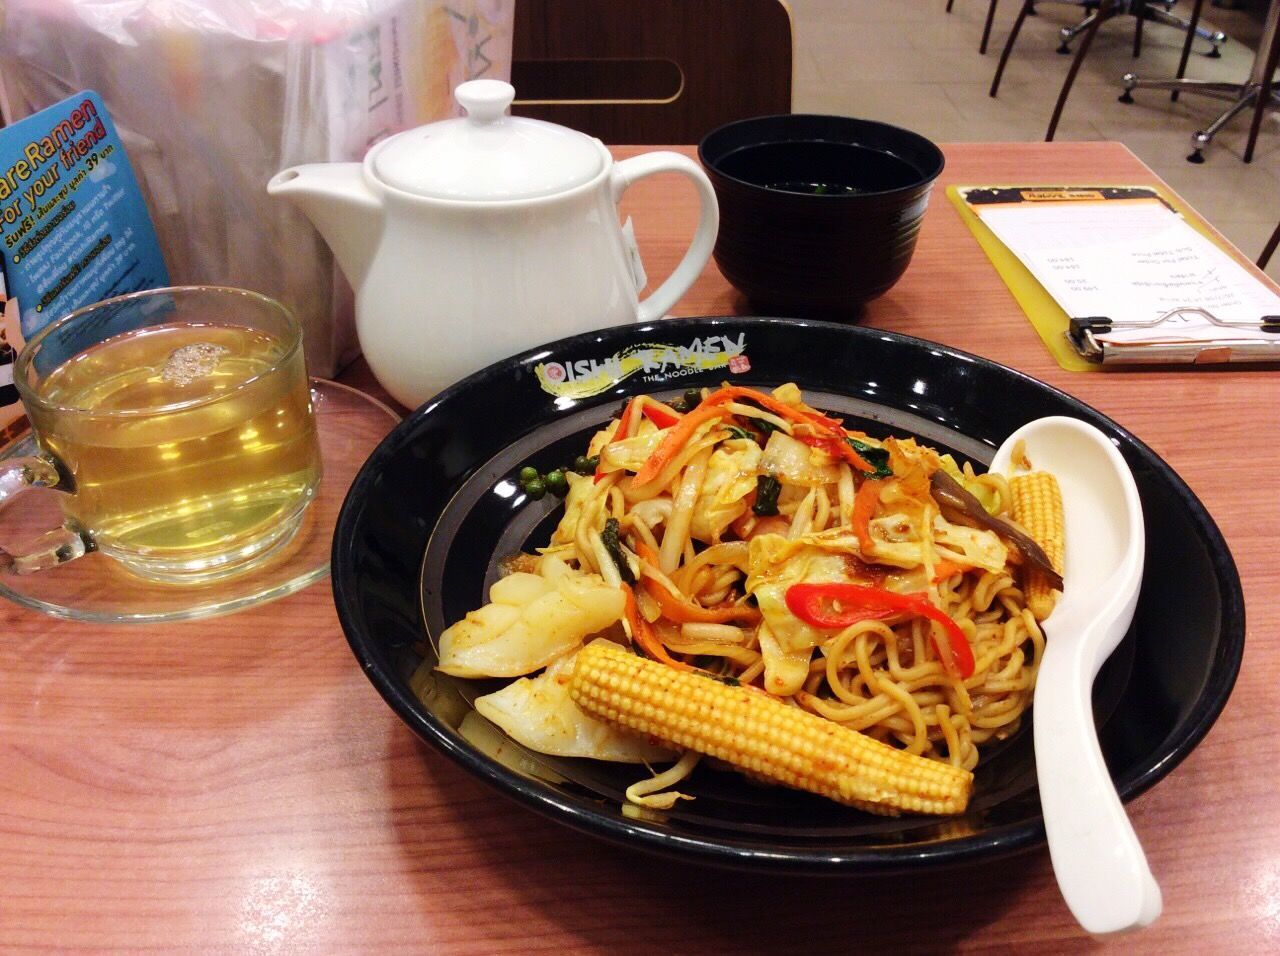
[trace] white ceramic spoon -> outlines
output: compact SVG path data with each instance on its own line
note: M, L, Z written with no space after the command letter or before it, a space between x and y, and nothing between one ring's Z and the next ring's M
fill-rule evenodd
M1125 634L1133 618L1143 570L1145 534L1141 504L1132 474L1113 443L1093 426L1069 417L1048 417L1029 422L1008 438L998 450L990 470L1008 474L1014 443L1023 440L1033 469L1054 472L1061 486L1065 519L1064 590L1060 601L1045 622L1046 648L1037 679L1032 716L1039 789L1051 858L1059 887L1074 917L1090 933L1105 935L1147 925L1160 915L1163 898L1102 758L1092 713L1091 688L1098 670Z

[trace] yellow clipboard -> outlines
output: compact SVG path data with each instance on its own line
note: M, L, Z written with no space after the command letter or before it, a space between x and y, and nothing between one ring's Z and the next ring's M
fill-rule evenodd
M1192 227L1216 244L1222 243L1190 209L1165 190L1149 183L1070 186L1055 184L1018 183L1014 184L979 184L948 186L946 192L962 220L968 227L1056 362L1066 371L1102 371L1106 366L1088 361L1075 351L1067 336L1070 318L1021 261L999 240L966 203L962 190L993 188L1063 190L1130 189L1146 189L1154 192L1180 214Z

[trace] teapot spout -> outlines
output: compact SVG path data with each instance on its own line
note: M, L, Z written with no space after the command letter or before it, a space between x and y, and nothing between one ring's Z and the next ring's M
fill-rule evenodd
M353 287L358 290L363 282L381 234L383 222L383 210L381 202L364 181L361 163L319 163L291 167L276 174L267 184L268 195L285 197L300 207L329 245L337 261Z

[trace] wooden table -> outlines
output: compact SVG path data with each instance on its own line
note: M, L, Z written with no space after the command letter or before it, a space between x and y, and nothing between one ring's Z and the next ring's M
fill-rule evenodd
M749 877L674 865L595 842L516 807L419 743L382 702L354 664L336 620L328 586L320 585L289 599L227 618L173 626L98 628L61 622L4 605L0 615L0 942L18 949L180 948L263 953L375 949L465 952L881 951L1000 948L1036 942L1069 952L1090 947L1058 896L1044 852L974 869L876 881ZM867 324L926 337L994 358L1069 391L1132 430L1172 464L1207 505L1227 537L1243 577L1250 636L1235 694L1207 739L1169 778L1129 807L1166 897L1163 919L1139 938L1101 945L1167 952L1260 952L1280 948L1280 745L1272 721L1280 686L1280 507L1280 374L1256 370L1070 374L1057 368L939 188L934 195L913 265L898 286L868 309ZM1120 144L949 145L945 182L1062 181L1155 182L1157 178ZM649 274L664 276L681 253L695 217L691 192L683 184L649 180L628 192L623 212L634 215ZM682 314L735 313L746 307L711 265L679 308Z

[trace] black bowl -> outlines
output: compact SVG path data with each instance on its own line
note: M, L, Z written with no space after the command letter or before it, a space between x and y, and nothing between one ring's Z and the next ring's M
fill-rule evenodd
M891 289L909 265L933 182L943 170L944 159L939 147L918 134L885 123L835 116L791 114L739 120L712 131L701 142L698 154L716 191L721 217L714 257L723 274L760 312L842 320L857 319L864 304Z
M909 434L982 464L1006 436L1030 419L1063 413L1091 422L1112 437L1134 471L1147 517L1146 573L1133 629L1104 667L1095 691L1095 712L1107 761L1122 797L1132 798L1168 773L1204 736L1225 703L1240 664L1245 631L1240 582L1220 532L1191 491L1155 453L1115 423L1063 393L986 360L900 335L835 324L768 319L710 318L625 326L566 339L491 366L451 388L409 416L381 443L353 484L339 518L333 549L333 589L341 623L364 673L414 732L497 790L569 826L627 845L709 863L811 872L874 872L983 859L1043 842L1029 726L983 757L970 809L963 817L883 819L794 791L750 786L738 776L700 768L682 790L698 795L659 821L630 820L621 813L622 790L639 776L637 767L537 756L508 742L501 762L468 741L457 729L470 700L487 686L438 676L422 701L409 685L416 668L435 659L430 636L484 602L498 555L546 542L557 517L555 500L527 501L513 478L523 464L547 470L574 458L627 394L669 395L725 380L764 386L797 380L810 400L874 434Z

